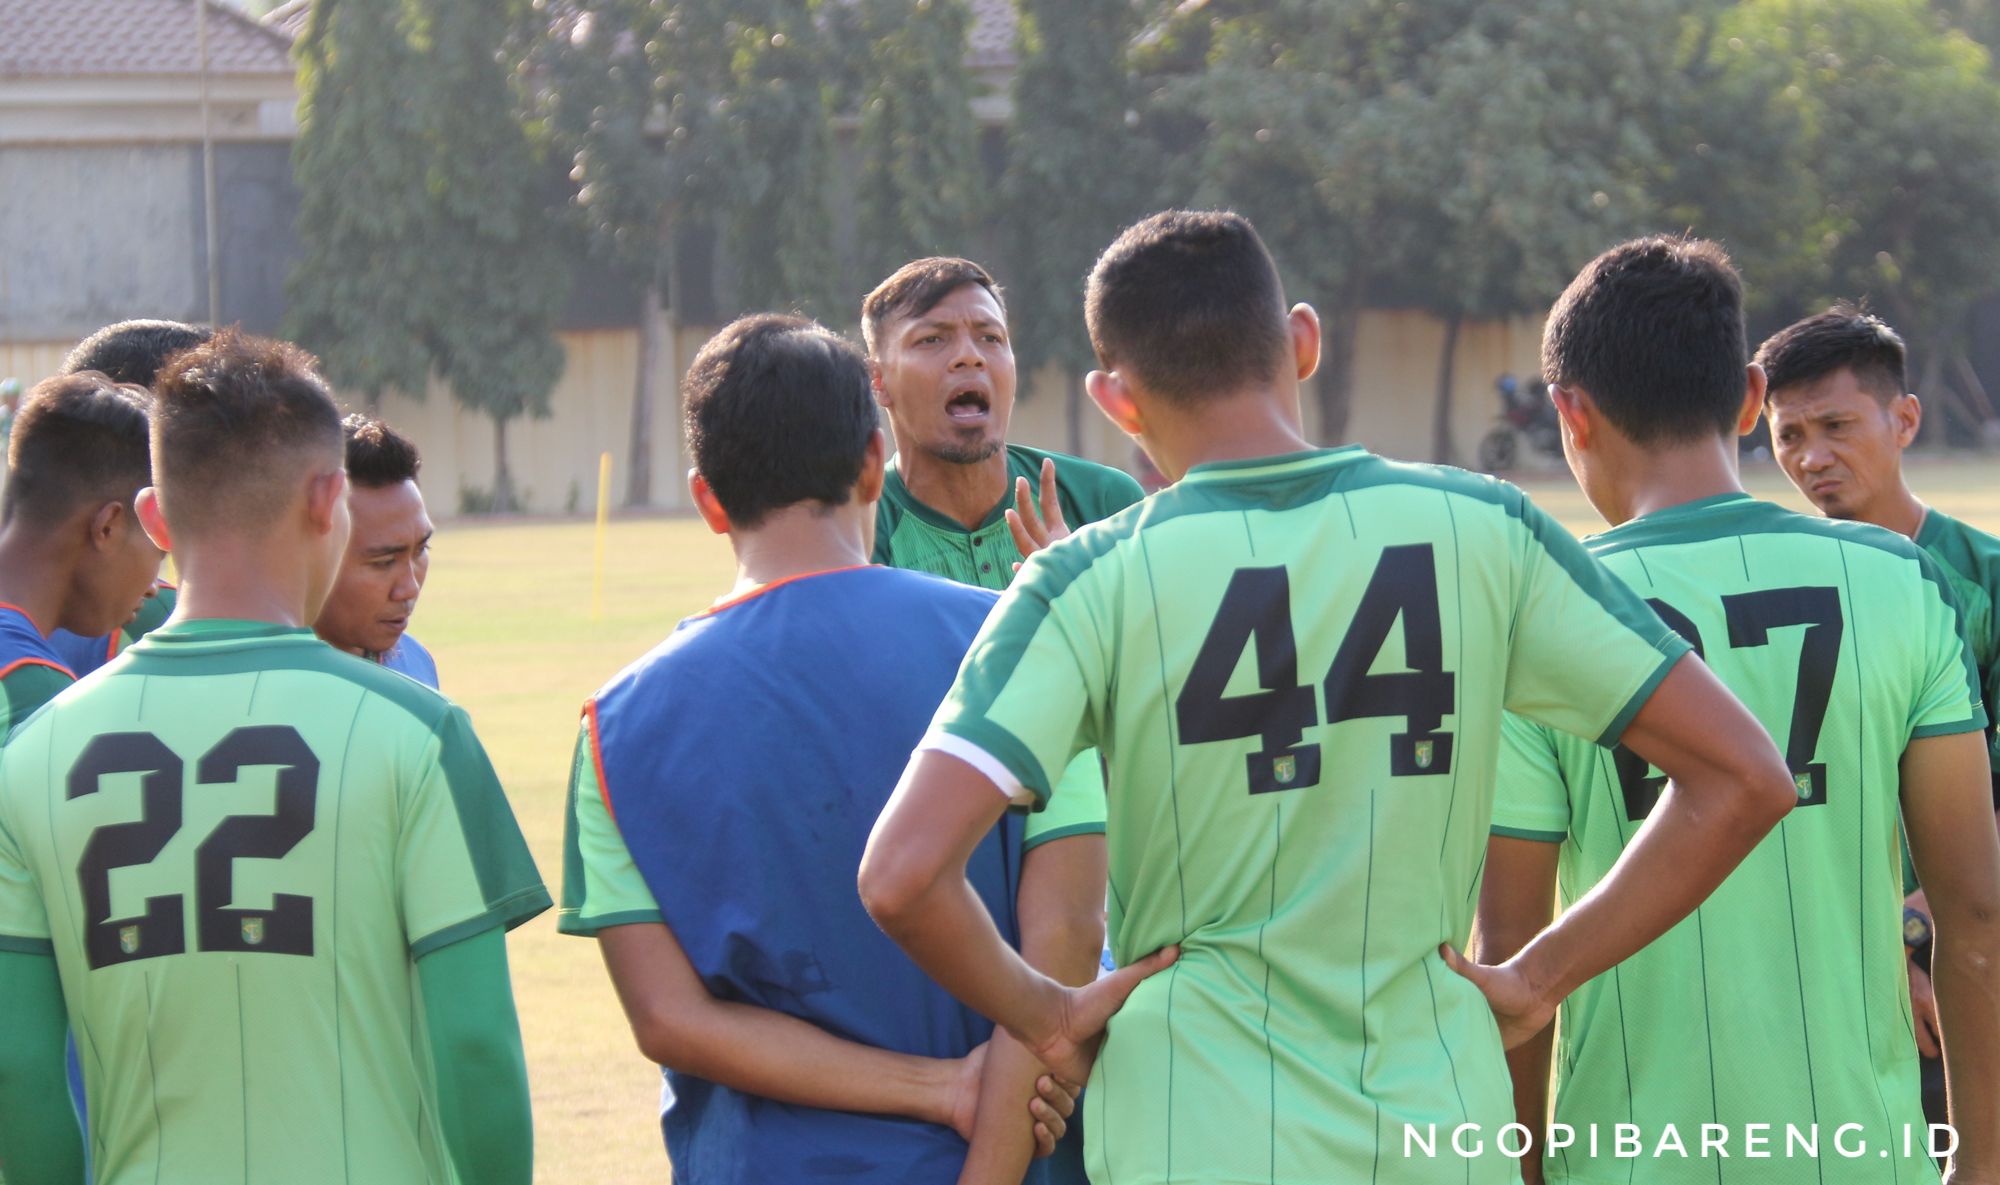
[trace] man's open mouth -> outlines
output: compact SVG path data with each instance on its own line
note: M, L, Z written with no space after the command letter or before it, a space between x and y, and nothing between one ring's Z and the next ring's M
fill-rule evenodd
M954 394L946 405L947 414L955 420L973 421L984 418L990 412L990 404L987 394L976 389L965 389Z

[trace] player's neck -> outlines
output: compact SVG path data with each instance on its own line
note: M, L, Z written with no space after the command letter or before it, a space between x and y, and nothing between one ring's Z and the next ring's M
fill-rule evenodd
M1620 457L1598 459L1618 476L1618 485L1607 505L1599 507L1613 526L1673 507L1721 495L1743 493L1734 440L1719 438L1675 448L1651 450L1628 446Z
M57 627L75 558L66 554L44 534L29 531L17 521L0 530L0 602L14 606L27 615L38 630L46 635Z
M753 529L731 531L729 538L737 560L737 579L729 597L736 597L777 581L823 571L867 565L869 560L861 518L874 513L874 504L851 503L828 511L815 504L799 503L771 513Z
M915 499L935 512L957 522L969 530L982 525L1006 494L1008 486L1008 457L1004 446L988 457L973 463L957 463L936 457L916 448L904 448L900 441L896 465L903 482Z
M221 538L185 545L174 554L179 580L175 620L223 619L262 622L296 628L307 625L307 583L305 558L292 553L276 553L251 541Z
M1913 539L1921 529L1928 513L1928 507L1903 485L1899 475L1893 490L1872 504L1857 518L1861 521L1882 527Z
M1258 459L1308 451L1318 447L1305 437L1299 418L1296 394L1287 399L1282 392L1256 391L1204 403L1179 414L1148 417L1147 439L1164 472L1177 479L1195 466L1207 463Z

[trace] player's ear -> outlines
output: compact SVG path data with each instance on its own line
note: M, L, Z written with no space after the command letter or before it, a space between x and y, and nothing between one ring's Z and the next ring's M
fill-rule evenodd
M1297 377L1301 381L1311 378L1318 368L1321 359L1322 339L1321 324L1316 312L1309 304L1300 303L1291 308L1288 318L1289 333L1297 368Z
M88 522L87 536L90 546L97 551L109 551L120 538L127 523L125 505L119 501L106 501L92 514Z
M886 460L886 444L882 430L877 428L871 435L864 449L863 461L854 492L854 499L864 507L874 505L880 498L885 478Z
M1103 413L1122 431L1135 438L1141 435L1143 428L1143 417L1123 376L1117 371L1092 370L1085 377L1086 392Z
M171 538L161 506L157 487L149 486L139 491L135 499L135 506L140 524L156 547L165 552L172 552Z
M884 385L882 366L872 355L868 360L871 389L878 404L886 409L892 404L888 396Z
M1889 410L1896 427L1898 446L1907 449L1914 441L1922 424L1922 408L1919 398L1913 393L1906 393L1893 400Z
M341 510L346 500L348 485L347 475L344 469L337 468L325 471L313 477L308 484L306 494L306 509L308 521L315 534L324 535L331 533L337 528Z
M691 497L700 516L712 532L719 535L727 535L732 528L726 511L703 476L696 469L689 469L688 482Z
M1591 429L1588 396L1572 387L1551 383L1548 388L1549 397L1556 410L1564 430L1576 447L1586 448L1590 445Z
M1760 364L1752 363L1747 366L1745 396L1737 418L1736 436L1745 436L1753 432L1762 416L1767 388L1767 376Z

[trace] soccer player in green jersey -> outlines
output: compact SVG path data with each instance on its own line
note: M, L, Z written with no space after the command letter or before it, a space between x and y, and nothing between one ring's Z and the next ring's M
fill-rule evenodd
M1961 616L1979 673L1989 718L1988 733L1996 812L2000 810L2000 743L1994 731L2000 698L2000 539L1924 504L1907 486L1900 460L1921 426L1922 404L1905 386L1905 344L1889 325L1851 306L1839 305L1781 330L1761 346L1756 357L1771 377L1766 404L1776 458L1794 485L1828 517L1873 523L1909 537L1941 563L1960 603ZM1929 972L1932 924L1927 898L1906 862L1906 941L1913 953L1910 975L1918 1047L1924 1058L1926 1110L1940 1123L1943 1115L1943 1074L1938 1062L1937 1011Z
M871 838L859 884L873 915L925 969L1068 1077L1091 1071L1098 1023L1005 948L964 885L965 854L1013 798L1040 805L1072 753L1095 744L1107 755L1113 946L1121 960L1149 970L1179 946L1178 962L1141 984L1112 1023L1085 1094L1090 1176L1114 1182L1513 1182L1514 1163L1499 1152L1449 1167L1410 1149L1409 1136L1473 1121L1495 1132L1512 1116L1503 1047L1539 1031L1563 995L1684 917L1791 806L1792 784L1769 737L1660 620L1512 486L1457 470L1390 463L1355 447L1313 450L1300 430L1299 383L1318 362L1318 320L1306 305L1287 312L1274 264L1248 222L1233 214L1164 212L1128 229L1097 263L1088 288L1089 330L1103 367L1088 383L1093 398L1178 484L1033 555L988 622ZM1502 969L1472 968L1450 947L1469 933L1504 707L1609 744L1620 740L1666 765L1676 784L1616 875Z
M1736 441L1763 412L1764 372L1746 362L1740 280L1719 247L1699 240L1648 238L1615 247L1587 266L1553 308L1542 360L1578 484L1614 529L1587 541L1591 551L1673 625L1784 745L1799 805L1688 921L1571 997L1562 1008L1553 1132L1541 1168L1551 1182L1935 1183L1919 1096L1901 948L1898 810L1923 868L1939 877L1941 994L1954 1060L1961 1182L1995 1180L2000 1084L1971 1068L1992 1066L2000 1022L1990 971L2000 958L2000 843L1989 823L1980 694L1945 573L1928 555L1888 530L1803 516L1747 496L1738 478ZM1661 808L1660 778L1644 756L1596 748L1523 719L1509 719L1478 925L1481 958L1506 958L1547 921L1555 889L1573 903L1611 875ZM1539 1132L1547 1115L1547 1034L1513 1056L1521 1123ZM1642 1160L1615 1151L1615 1125L1636 1124Z
M462 710L407 678L324 645L307 628L336 573L348 533L339 413L309 358L295 348L226 332L173 360L157 385L152 424L153 488L140 496L139 513L153 539L177 553L184 582L176 618L20 725L0 756L0 1015L9 1018L4 1056L34 1073L0 1072L0 1155L16 1185L77 1180L56 1146L77 1141L76 1123L57 1123L46 1100L61 1097L60 1053L66 1019L81 1049L97 1182L518 1184L530 1181L532 1136L525 1074L507 972L504 930L550 905L492 769Z
M1006 587L1020 555L1005 512L1064 526L1096 521L1138 501L1144 495L1131 476L1078 458L1007 443L1006 436L1016 391L1016 370L1001 290L978 264L958 258L926 258L904 265L863 300L862 323L877 400L887 414L896 448L878 510L873 557L876 563L928 572L997 591ZM1030 504L1031 487L1042 491L1039 505Z

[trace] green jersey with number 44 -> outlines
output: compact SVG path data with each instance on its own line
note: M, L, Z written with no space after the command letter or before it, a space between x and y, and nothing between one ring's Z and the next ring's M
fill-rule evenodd
M1899 762L1910 740L1984 728L1977 678L1943 569L1904 537L1870 526L1808 517L1734 493L1653 513L1590 540L1591 551L1654 606L1756 715L1784 751L1797 786L1798 806L1695 913L1649 947L1574 993L1561 1009L1555 1119L1580 1131L1637 1123L1648 1153L1640 1180L1673 1183L1913 1183L1938 1180L1927 1156L1900 925ZM1665 778L1630 751L1605 752L1525 721L1508 721L1494 832L1559 844L1561 899L1572 903L1605 876L1660 798ZM1548 1179L1593 1184L1629 1181L1634 1161L1615 1158L1607 1140L1594 1160L1582 1141L1547 1160ZM1865 1142L1865 1156L1787 1154L1787 1124L1818 1132L1827 1144L1847 1124L1846 1148ZM1724 1124L1732 1159L1695 1155L1704 1124ZM1690 1155L1651 1157L1670 1124ZM1767 1158L1746 1160L1743 1140L1765 1123Z
M1183 944L1178 964L1141 985L1114 1020L1085 1097L1091 1178L1126 1185L1166 1182L1513 1182L1516 1166L1496 1150L1462 1165L1446 1146L1452 1128L1469 1120L1494 1133L1512 1116L1510 1085L1495 1024L1482 995L1440 961L1438 944L1466 939L1487 835L1502 708L1611 742L1687 646L1514 487L1455 470L1397 464L1353 448L1197 467L1175 486L1032 557L977 639L926 744L1007 773L1040 800L1076 750L1097 745L1108 766L1113 946L1121 962L1171 943ZM1406 1152L1406 1125L1444 1133L1438 1160Z
M158 630L20 725L0 756L0 950L54 954L84 1075L97 1182L443 1185L457 1179L445 1152L414 960L463 938L528 919L550 904L507 803L464 712L414 681L328 647L309 631L246 622L189 621Z

